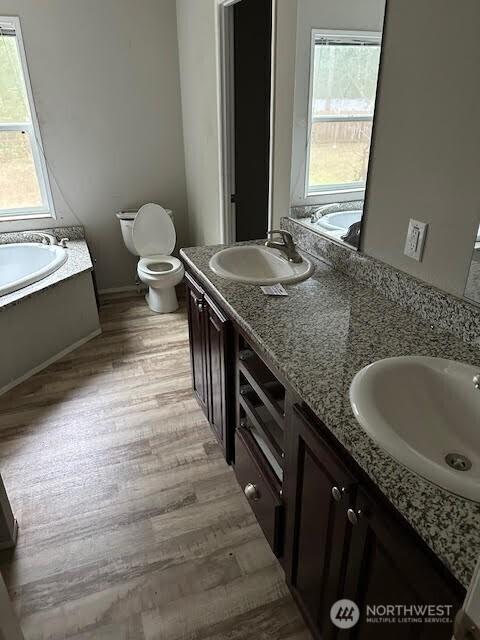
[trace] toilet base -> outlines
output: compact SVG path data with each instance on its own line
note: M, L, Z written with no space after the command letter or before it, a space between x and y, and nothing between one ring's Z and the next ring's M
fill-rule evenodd
M178 309L178 302L176 294L175 287L170 287L162 289L154 288L150 287L145 297L148 305L151 310L156 313L170 313Z

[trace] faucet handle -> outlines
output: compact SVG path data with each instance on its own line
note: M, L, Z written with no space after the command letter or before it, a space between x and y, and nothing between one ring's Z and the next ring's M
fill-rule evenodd
M284 244L288 246L292 246L294 244L292 235L287 231L279 229L273 229L268 231L267 232L267 238L273 237L275 233L276 234L280 235L282 239Z
M50 244L50 242L48 234L41 232L34 231L33 233L32 231L32 235L38 236L41 240L41 243L44 244Z

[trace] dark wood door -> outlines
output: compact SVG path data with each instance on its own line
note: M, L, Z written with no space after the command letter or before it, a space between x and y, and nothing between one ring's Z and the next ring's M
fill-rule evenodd
M210 423L225 454L228 461L230 461L230 446L228 430L229 405L227 378L228 374L226 358L229 321L221 311L210 299L205 298L206 346L208 401L208 414Z
M204 310L206 305L205 300L204 293L201 289L187 273L186 275L188 319L189 329L190 347L193 389L202 408L208 419L208 398L207 377L206 344L205 315Z
M266 237L268 218L269 184L270 109L271 79L272 0L242 0L234 6L234 85L235 187L236 241L242 241Z
M446 572L430 551L401 518L395 514L389 506L378 501L378 497L373 497L363 490L358 493L355 510L358 522L351 526L351 538L344 596L356 602L360 609L361 615L359 623L350 631L342 631L338 639L361 640L420 640L452 640L453 624L419 623L374 624L366 621L366 605L452 605L450 615L453 619L464 598L464 590L451 575ZM400 612L400 617L405 618Z
M343 582L350 530L345 515L347 508L354 503L356 485L353 477L329 447L308 415L295 406L288 435L285 465L284 494L287 506L286 539L286 564L287 582L309 625L316 637L325 640L336 637L336 630L330 622L329 613L332 604L342 596L341 590Z

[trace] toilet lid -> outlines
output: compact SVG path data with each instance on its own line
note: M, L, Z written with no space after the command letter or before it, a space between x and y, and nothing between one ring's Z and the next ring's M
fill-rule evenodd
M156 254L169 255L172 253L175 247L176 237L175 229L172 220L164 208L159 205L150 203L145 205L140 208L135 218L133 226L132 235L133 243L138 255L142 257Z

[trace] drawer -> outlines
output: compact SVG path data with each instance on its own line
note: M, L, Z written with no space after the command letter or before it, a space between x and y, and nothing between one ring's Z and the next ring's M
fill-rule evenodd
M283 429L285 417L285 389L268 367L249 345L243 337L239 335L239 342L238 365L241 372L244 377L252 387L272 416L277 422L279 427Z
M281 557L283 544L283 505L280 495L280 484L260 452L254 439L247 429L241 428L236 430L235 443L235 461L234 468L237 479L248 500L269 544L277 557Z

